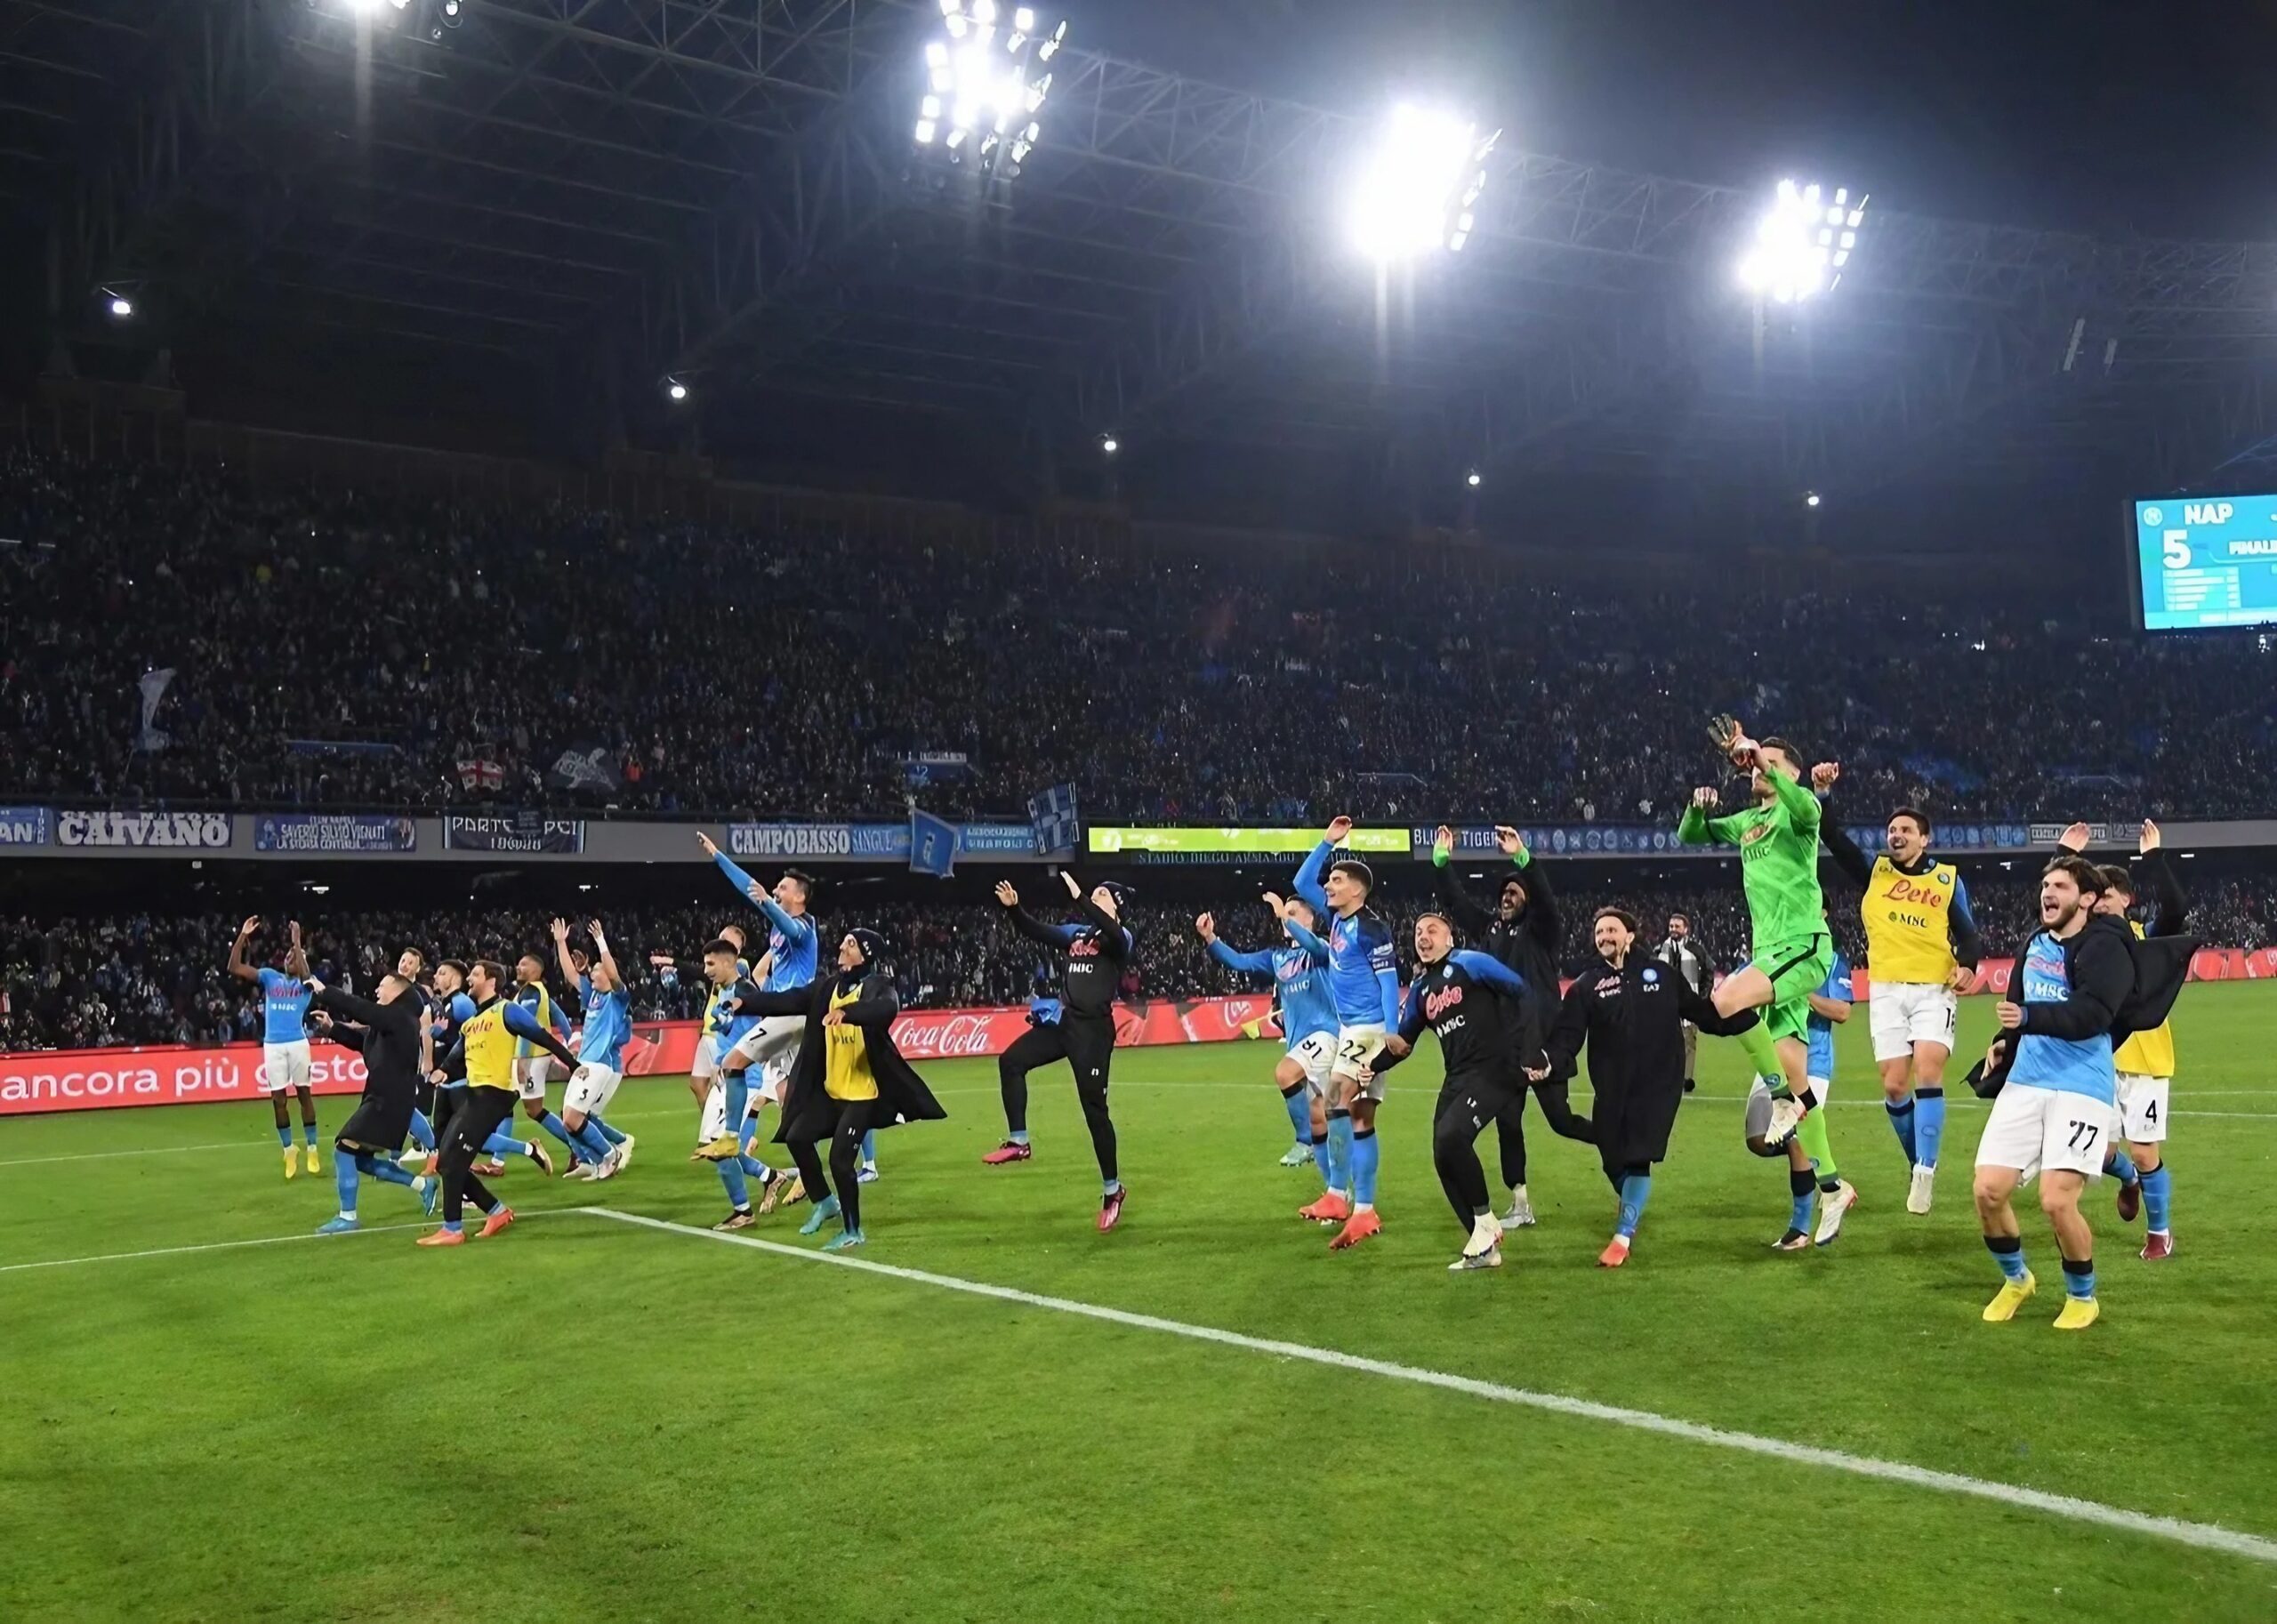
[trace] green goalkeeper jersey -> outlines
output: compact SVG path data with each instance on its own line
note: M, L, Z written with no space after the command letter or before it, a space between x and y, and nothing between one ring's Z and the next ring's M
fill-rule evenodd
M1697 805L1687 805L1677 832L1680 842L1690 846L1721 842L1737 847L1742 856L1743 885L1750 910L1754 953L1760 961L1766 949L1805 941L1828 932L1817 863L1822 807L1808 787L1777 772L1767 773L1774 799L1732 815L1711 818Z

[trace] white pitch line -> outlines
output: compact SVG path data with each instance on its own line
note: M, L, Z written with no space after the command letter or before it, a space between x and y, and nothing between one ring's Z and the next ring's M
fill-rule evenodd
M1911 1486L1971 1497L2277 1565L2277 1540L2214 1525L2145 1514L2063 1495L1690 1422L1646 1411L1511 1387L1476 1379L1064 1298L734 1234L725 1234L606 1208L574 1209L590 1216L1019 1305L1350 1371L1356 1371L1718 1447Z
M109 1159L266 1148L266 1141L234 1140L196 1145L122 1149L101 1152L0 1160L0 1168L38 1166ZM1256 1091L1265 1081L1261 1076L1257 1082L1194 1081L1131 1081L1122 1085L1125 1091L1185 1089ZM612 1121L635 1121L696 1114L691 1105L656 1106L612 1113ZM2277 1122L2277 1112L2180 1110L2170 1113L2173 1116ZM2190 1097L2277 1097L2277 1090L2194 1091ZM948 1087L933 1091L941 1097L998 1094L995 1086ZM1685 1097L1690 1103L1744 1105L1744 1096L1696 1093ZM1825 1102L1830 1105L1862 1109L1879 1106L1881 1101L1841 1099ZM1967 1109L1983 1108L1986 1103L1973 1097L1949 1099L1950 1104ZM1593 1097L1589 1089L1577 1083L1572 1090L1576 1098ZM512 1127L527 1119L518 1118Z
M28 1271L233 1250L241 1250L311 1241L350 1241L354 1235L397 1233L435 1227L440 1220L432 1218L415 1221L363 1226L348 1235L327 1235L310 1230L289 1234L0 1265L0 1274ZM516 1213L517 1221L566 1213L585 1215L605 1210L584 1208L526 1210Z

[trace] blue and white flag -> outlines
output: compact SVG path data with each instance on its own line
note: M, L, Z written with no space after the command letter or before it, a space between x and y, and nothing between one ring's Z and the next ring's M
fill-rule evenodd
M956 826L913 807L910 824L910 867L913 872L942 878L952 875L958 846L958 831Z
M1048 856L1074 851L1080 838L1080 820L1074 785L1055 785L1028 799L1028 807L1035 856Z

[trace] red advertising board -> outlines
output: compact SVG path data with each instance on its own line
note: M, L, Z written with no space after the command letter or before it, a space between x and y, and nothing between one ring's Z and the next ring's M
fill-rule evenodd
M162 1046L67 1051L28 1051L0 1055L0 1115L113 1107L257 1098L264 1054L259 1043L213 1047ZM1147 1001L1117 1006L1118 1042L1125 1046L1213 1041L1239 1037L1266 1017L1270 1001L1261 995L1187 1001ZM905 1055L914 1060L992 1056L1004 1050L1026 1027L1025 1009L912 1011L896 1019L893 1034ZM688 1070L696 1049L696 1022L636 1023L625 1069L633 1074L674 1074ZM312 1091L328 1096L360 1092L366 1073L360 1055L318 1041L312 1043Z

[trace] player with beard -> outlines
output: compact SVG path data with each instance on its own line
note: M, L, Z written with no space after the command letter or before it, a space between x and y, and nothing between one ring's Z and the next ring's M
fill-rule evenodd
M1598 1259L1601 1267L1620 1267L1628 1260L1651 1188L1653 1165L1665 1159L1669 1138L1684 1094L1686 1023L1718 1036L1739 1036L1759 1021L1752 1009L1725 1014L1672 969L1637 948L1637 918L1621 907L1605 907L1594 916L1592 939L1603 964L1579 976L1564 998L1549 1035L1549 1057L1555 1073L1569 1077L1586 1042L1594 1097L1591 1129L1605 1175L1619 1200L1615 1233Z

